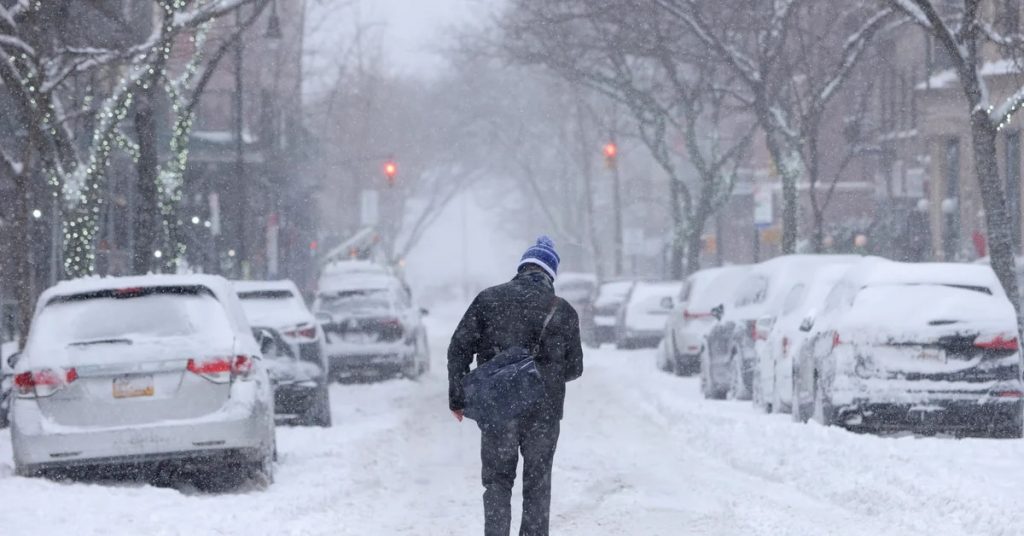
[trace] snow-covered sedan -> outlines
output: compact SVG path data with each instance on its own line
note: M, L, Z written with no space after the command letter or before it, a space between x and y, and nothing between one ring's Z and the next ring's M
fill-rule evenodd
M619 312L635 281L629 280L616 280L602 283L599 287L593 303L593 338L591 343L595 346L615 341L617 325L619 318Z
M754 388L759 386L756 363L756 341L766 338L775 320L774 314L780 310L782 301L792 287L811 278L816 270L828 265L853 263L861 257L850 255L786 255L777 257L754 266L737 287L733 299L718 309L721 319L708 335L707 350L702 356L702 383L704 395L709 398L724 398L728 394L737 399L752 399Z
M683 281L659 281L655 282L639 281L632 286L620 310L617 324L616 345L620 349L643 348L656 348L664 336L666 322L682 289Z
M779 413L785 413L791 410L795 363L794 356L806 338L815 313L822 310L826 296L844 275L851 269L851 265L839 264L821 268L804 282L799 282L791 288L783 300L772 329L764 339L759 342L757 356L760 372L761 388L754 391L759 393L759 399L754 401L764 409Z
M811 417L826 425L837 425L856 430L887 431L948 432L965 435L1021 437L1024 420L1022 413L1021 357L1014 309L992 270L988 266L945 263L898 263L876 259L852 270L829 292L825 306L799 356L795 412L803 420Z
M269 374L274 386L276 415L279 420L287 420L307 425L329 427L331 423L329 396L328 365L325 352L323 331L303 300L300 292L293 281L237 281L233 283L251 326L257 330L264 330L272 335L274 343L264 355Z
M696 272L687 278L682 291L666 324L665 343L666 361L672 372L681 375L690 375L700 372L700 357L704 350L706 337L716 322L712 312L713 308L725 302L727 297L733 293L736 285L751 268L748 266L740 265L705 269Z
M585 273L568 273L560 273L554 284L556 294L567 301L577 312L579 319L582 340L584 344L595 345L595 340L593 313L593 304L598 285L596 275Z
M13 451L16 474L26 475L126 465L162 470L169 465L199 469L200 481L209 484L247 474L270 480L275 449L273 396L259 347L231 285L220 276L158 276L95 278L63 282L45 291L39 300L25 347L15 363L14 398L11 410Z
M349 377L401 375L415 379L430 369L430 361L426 330L422 322L422 315L426 312L416 305L407 286L395 276L387 272L345 272L321 279L313 309L325 333L327 354L331 377L339 379Z

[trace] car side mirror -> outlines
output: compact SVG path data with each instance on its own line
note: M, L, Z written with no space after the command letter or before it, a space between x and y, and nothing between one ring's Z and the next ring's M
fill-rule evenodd
M420 310L420 314L423 316L429 316L430 313L428 309L426 308L422 308L421 306Z
M720 321L723 318L725 309L723 304L721 304L712 308L710 312L713 317Z
M7 358L7 363L12 369L16 367L17 362L21 359L21 352L16 352L12 354Z
M674 308L674 300L670 297L665 297L661 300L660 304L663 309L670 310Z
M805 332L810 332L814 325L814 317L809 315L803 319L799 327L800 331Z

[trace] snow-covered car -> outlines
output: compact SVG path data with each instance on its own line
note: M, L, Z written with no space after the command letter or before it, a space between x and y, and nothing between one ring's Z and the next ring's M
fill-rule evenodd
M850 271L827 295L825 304L799 354L794 411L796 419L805 420L811 417L825 425L837 425L856 430L883 431L949 432L964 435L1021 437L1024 418L1022 411L1021 359L1015 311L989 266L946 263L900 263L874 259Z
M629 280L617 280L603 283L599 286L593 305L593 345L597 346L615 341L617 325L619 318L619 312L635 281Z
M683 289L666 324L665 343L671 371L679 375L691 375L700 372L700 357L705 347L706 337L717 321L711 312L713 308L723 303L734 292L737 285L751 268L749 266L737 265L700 270L689 276L684 283Z
M211 483L249 475L271 480L275 447L275 430L272 387L261 357L261 350L230 283L219 276L154 275L118 278L91 278L62 282L44 292L39 299L25 348L15 361L11 429L15 470L18 475L33 475L75 469L110 469L127 464L161 470L169 464L200 469L201 482Z
M639 281L632 286L619 312L616 335L616 346L621 349L644 348L653 348L658 346L664 336L666 322L682 289L683 281Z
M9 412L13 383L13 366L11 357L17 353L18 341L8 341L0 345L0 429L6 429L9 425Z
M328 427L332 425L329 398L329 367L326 356L323 330L303 300L297 287L291 280L279 281L237 281L233 283L250 324L255 330L264 330L272 336L273 342L263 356L274 388L276 418L301 424Z
M594 332L593 311L594 300L598 285L596 275L592 274L567 272L559 274L554 283L556 294L567 301L578 313L582 340L585 344L593 345L595 336Z
M809 325L817 311L822 311L826 296L844 275L855 265L841 264L826 266L814 272L813 276L792 286L783 300L771 330L763 341L759 341L757 356L762 384L760 390L765 409L779 413L788 413L791 409L795 363L794 356L801 346L808 333Z
M860 257L851 255L786 255L769 260L754 266L738 285L732 299L716 310L721 319L708 334L706 350L702 355L701 362L703 394L709 398L723 398L729 395L737 399L751 399L755 385L756 361L756 341L765 338L771 329L775 312L779 311L782 302L790 288L811 278L814 272L824 266L856 262Z
M429 370L430 360L426 329L421 320L426 311L416 305L408 288L400 279L389 272L349 272L321 278L313 309L323 328L331 377L337 379L372 375L381 376L400 374L408 378L416 378Z

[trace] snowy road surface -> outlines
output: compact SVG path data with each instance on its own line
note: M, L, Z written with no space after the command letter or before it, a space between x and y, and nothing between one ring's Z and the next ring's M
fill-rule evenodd
M675 378L654 370L652 351L621 352L607 349L588 352L584 377L570 386L555 468L552 533L556 535L908 535L1024 535L1024 450L1024 441L876 438L790 422L788 417L758 415L748 403L703 401L696 380ZM350 535L481 535L478 433L471 422L457 424L447 412L444 347L457 313L453 308L431 316L434 370L420 382L393 380L377 384L333 386L334 429L279 428L280 459L274 485L268 490L215 495L134 485L66 484L12 476L9 435L0 434L0 535L216 534Z

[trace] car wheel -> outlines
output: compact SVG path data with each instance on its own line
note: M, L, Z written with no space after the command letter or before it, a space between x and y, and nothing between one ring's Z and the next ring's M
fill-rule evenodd
M824 387L821 382L816 371L814 382L814 404L813 417L815 421L825 426L830 426L834 424L834 410L824 391Z
M731 383L728 395L732 398L738 400L749 400L751 397L744 384L742 369L742 359L738 349L734 348L731 353L730 361L731 379Z
M799 394L798 387L798 380L797 371L794 369L792 380L791 409L792 422L803 423L807 422L807 419L804 415L803 408Z
M305 425L323 427L332 427L332 419L329 398L329 387L325 384L318 389L313 402L307 412L303 420Z

